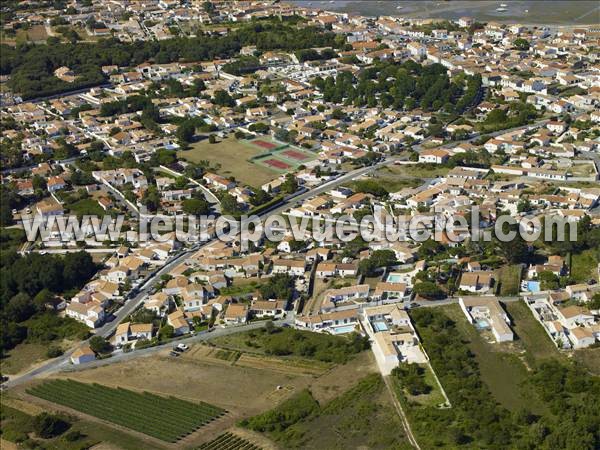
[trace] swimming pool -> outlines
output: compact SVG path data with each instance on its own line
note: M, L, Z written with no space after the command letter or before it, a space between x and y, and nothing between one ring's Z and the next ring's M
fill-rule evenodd
M373 322L373 326L376 331L387 331L388 329L386 322L382 321L375 321L377 322Z
M392 283L402 283L404 278L401 274L393 273L389 273L386 279L387 282Z
M539 292L540 290L540 282L536 281L528 281L527 284L527 290L530 292Z
M355 325L345 325L347 326L343 326L335 327L331 328L331 333L336 334L342 334L349 333L355 331Z
M475 325L477 329L485 329L489 328L489 323L484 319L479 319L476 323Z

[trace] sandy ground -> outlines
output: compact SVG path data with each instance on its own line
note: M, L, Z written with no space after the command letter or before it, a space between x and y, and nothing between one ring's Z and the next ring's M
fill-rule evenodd
M371 351L364 351L347 364L336 366L320 375L291 370L287 373L277 370L271 370L268 366L259 368L238 365L234 362L221 360L207 356L201 351L188 358L181 357L176 359L164 353L148 358L143 358L75 372L57 374L57 378L70 378L84 382L92 382L135 390L143 390L165 395L172 395L192 401L202 401L222 407L228 411L227 415L187 437L175 445L169 445L121 427L116 428L131 433L149 443L169 448L184 448L196 446L212 439L234 426L240 419L257 414L269 409L296 392L308 387L319 402L327 402L348 389L367 374L378 371ZM23 386L16 393L31 409L40 405L44 408L64 409L58 405L51 404L23 393L27 386ZM69 412L93 421L99 420L66 408Z

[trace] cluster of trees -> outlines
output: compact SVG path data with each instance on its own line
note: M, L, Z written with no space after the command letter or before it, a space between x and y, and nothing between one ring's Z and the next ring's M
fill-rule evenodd
M196 37L179 37L167 40L126 43L113 39L102 40L96 43L53 43L44 45L20 44L15 47L3 44L0 48L3 57L0 61L0 75L11 75L10 86L13 91L21 93L26 99L58 93L104 83L106 79L100 68L105 65L134 66L151 59L157 63L168 63L176 61L200 61L233 57L238 54L242 46L255 45L260 51L279 49L292 51L305 48L333 46L342 44L332 32L325 32L314 27L298 27L282 22L273 21L249 23L238 28L225 36L200 35ZM55 77L52 72L62 66L68 66L78 75L74 83L65 82Z
M492 132L504 129L518 127L529 123L537 117L537 113L533 105L520 102L513 102L509 104L508 109L497 108L489 112L485 119L478 127L482 132Z
M287 328L277 328L270 330L265 329L249 333L250 342L253 346L262 348L267 354L279 356L294 356L318 360L323 362L344 363L351 359L356 354L369 348L369 338L353 332L349 337L343 337L319 334Z
M241 421L240 425L259 432L282 432L294 424L313 413L319 409L319 404L313 397L309 391L305 389L279 405L275 408L257 416Z
M0 263L0 302L2 311L0 317L1 338L0 351L4 352L26 339L33 342L46 342L69 336L84 336L88 333L86 327L71 319L62 319L48 308L59 302L55 295L80 288L95 274L97 267L88 253L83 251L68 254L63 258L46 254L32 253L25 256L20 256L14 252L3 253Z
M397 262L395 254L392 250L386 249L381 250L374 250L370 257L365 259L361 260L359 264L359 269L360 273L366 276L374 276L378 269L390 266Z
M386 198L389 194L388 190L379 182L376 180L356 180L352 185L353 189L359 192L370 194L378 198Z
M286 274L277 274L268 279L268 282L260 286L260 293L264 299L281 299L289 301L293 298L294 278Z
M398 381L403 389L406 389L409 394L414 396L419 395L427 394L431 392L432 388L425 380L425 369L417 364L402 363L397 367L392 370L392 374Z
M324 49L320 52L314 49L306 49L302 50L298 50L295 54L300 63L301 62L316 60L328 60L334 58L338 56L336 52L332 49Z
M223 71L234 75L239 76L250 73L252 73L261 68L260 60L254 56L246 55L245 56L241 56L237 59L223 66Z
M361 107L373 107L378 106L410 110L418 107L430 111L444 110L451 113L459 113L472 103L479 91L481 84L481 77L456 77L452 80L448 77L446 68L440 64L423 66L411 60L402 63L394 62L382 62L363 70L356 76L349 72L341 72L336 77L316 78L312 83L323 93L325 101Z

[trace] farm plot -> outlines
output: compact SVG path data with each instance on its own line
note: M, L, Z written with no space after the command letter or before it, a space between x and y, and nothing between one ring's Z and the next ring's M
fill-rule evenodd
M114 423L165 441L173 443L183 438L204 425L223 415L227 411L212 405L201 402L197 404L173 397L163 397L146 392L140 393L120 388L112 388L96 384L81 383L73 380L52 380L29 389L28 393L48 401L72 408L83 413Z
M248 441L237 436L231 433L227 432L218 436L218 437L211 441L203 444L197 450L221 450L225 449L230 450L260 450L260 447L257 446Z

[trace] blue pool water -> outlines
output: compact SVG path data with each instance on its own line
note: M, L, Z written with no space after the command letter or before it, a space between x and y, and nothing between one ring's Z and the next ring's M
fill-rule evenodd
M373 325L376 331L387 331L388 329L387 325L385 322L381 321L376 321L378 322L374 322Z
M345 325L347 326L343 326L332 328L331 327L331 332L334 334L342 334L349 333L355 331L355 326L353 325Z
M387 276L386 280L387 282L392 283L400 283L402 282L402 278L401 275L392 273L391 273Z
M484 329L489 328L489 325L487 321L483 319L479 319L481 320L478 320L475 326L479 329Z
M527 287L528 291L533 292L539 292L540 290L540 283L537 281L528 281L527 283Z

